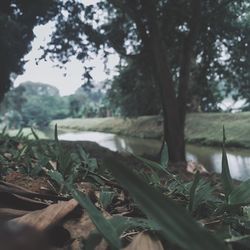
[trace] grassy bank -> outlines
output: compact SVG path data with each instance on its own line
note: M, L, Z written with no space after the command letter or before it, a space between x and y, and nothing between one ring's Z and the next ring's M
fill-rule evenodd
M24 128L20 131L19 129L15 129L7 130L6 133L10 136L18 136L16 135L27 137L29 139L35 139L34 135L32 133L31 128ZM37 129L34 129L35 132L40 139L49 139L47 135L42 131Z
M95 131L112 133L130 136L136 137L147 138L161 138L162 134L162 118L158 116L143 116L135 119L121 118L107 117L109 118L96 118L76 119L70 118L62 120L56 120L51 123L51 127L54 127L55 124L57 124L59 129L66 129L85 131Z
M186 138L187 142L191 143L207 145L220 145L222 136L222 126L224 125L226 129L227 141L228 146L243 147L250 148L250 112L246 112L244 113L238 113L234 114L228 113L195 113L187 115L186 124ZM51 125L58 124L59 129L66 129L86 131L94 131L114 133L124 135L145 138L151 138L158 139L162 137L163 133L162 127L164 122L160 116L145 116L133 119L113 118L114 117L106 118L71 119L58 120L53 121Z

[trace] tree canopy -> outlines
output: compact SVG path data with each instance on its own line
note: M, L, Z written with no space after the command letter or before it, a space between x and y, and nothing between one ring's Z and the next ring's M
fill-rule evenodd
M120 103L125 110L125 114L131 114L126 101L133 99L135 92L139 97L143 88L143 93L153 94L157 97L157 84L152 75L152 59L150 55L150 50L147 46L150 35L149 30L150 19L147 11L148 5L142 1L108 1L100 1L95 5L85 5L77 1L66 1L63 12L58 17L58 24L48 51L53 58L57 58L66 63L70 55L76 55L79 59L86 60L92 52L102 50L106 56L112 47L121 57L124 61L120 69L120 74L112 87L122 94L124 102ZM249 14L249 4L245 1L216 1L206 0L200 6L199 33L195 38L190 68L191 76L187 100L190 104L193 98L197 97L202 111L214 111L218 110L217 104L225 95L234 90L234 97L243 97L249 99L248 89L249 85L249 46L250 33ZM190 48L183 46L187 42L190 29L192 14L192 1L149 1L157 8L156 12L162 38L165 45L165 51L168 55L168 62L178 95L178 90L184 53L190 53ZM122 77L125 83L128 79L133 87L127 88L123 82ZM152 113L146 106L145 113ZM138 114L143 114L143 111L138 110ZM118 94L117 98L122 99Z
M24 57L31 49L31 42L34 37L33 29L36 25L43 24L52 19L57 12L59 1L53 0L4 0L0 2L0 73L1 77L0 82L0 102L5 94L10 88L12 80L16 74L21 74L23 70L23 66L25 62Z
M198 97L199 104L203 110L217 110L217 103L221 98L222 89L225 93L231 92L232 88L237 88L237 95L245 95L246 90L249 86L249 64L245 62L249 55L249 24L246 20L249 12L249 4L243 0L237 2L228 0L217 1L209 0L204 1L196 0L185 1L167 0L156 1L126 0L121 1L113 0L100 0L94 5L86 5L82 2L72 0L64 2L63 11L57 17L57 26L45 55L58 59L65 64L71 56L76 55L79 60L85 60L95 53L102 51L105 58L114 49L121 57L120 74L114 86L118 85L117 92L122 91L124 106L137 94L138 98L142 92L148 92L148 95L142 94L150 100L139 104L144 105L158 94L163 111L165 138L169 146L170 159L175 160L185 160L184 137L184 128L187 103L191 101L194 96Z

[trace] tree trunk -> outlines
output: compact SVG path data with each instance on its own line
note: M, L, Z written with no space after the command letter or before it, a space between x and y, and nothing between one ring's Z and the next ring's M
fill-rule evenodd
M186 111L186 107L188 87L190 79L190 75L191 63L193 52L194 45L198 34L201 21L200 19L201 17L201 0L192 0L191 5L192 11L192 15L190 21L190 30L184 42L183 47L181 58L182 58L180 69L180 79L178 89L178 103L180 122L181 126L180 130L181 136L184 140L185 136L185 125ZM183 149L185 153L185 144Z
M180 120L178 104L169 66L166 54L166 50L164 46L163 41L160 30L158 26L156 17L153 13L152 7L148 9L150 9L150 18L149 22L150 26L150 38L149 49L151 50L152 60L152 64L154 71L155 78L159 85L160 92L163 111L164 125L164 141L168 144L169 154L169 160L172 162L181 162L185 161L185 148L184 137L180 132L184 124L181 124L181 120Z
M156 80L159 84L164 118L164 140L168 144L170 161L177 162L185 161L185 135L184 130L185 126L186 106L187 93L190 74L190 68L193 49L196 37L198 33L201 10L201 0L191 0L192 15L190 21L190 30L184 43L182 54L182 59L180 73L180 79L178 92L179 94L177 99L171 75L171 72L168 64L167 51L164 45L164 40L161 34L161 31L158 23L156 11L156 1L152 0L149 0L146 11L149 18L148 24L150 33L150 45L149 47L152 51L153 64Z
M185 161L185 146L184 137L182 133L180 133L182 127L184 127L184 124L182 124L179 115L178 104L177 99L175 93L173 82L171 78L170 71L167 67L166 59L164 57L163 53L161 53L160 47L155 44L153 49L154 53L154 59L155 69L157 73L157 81L159 84L159 86L163 111L164 125L164 141L168 144L169 154L169 160L172 162L180 162Z

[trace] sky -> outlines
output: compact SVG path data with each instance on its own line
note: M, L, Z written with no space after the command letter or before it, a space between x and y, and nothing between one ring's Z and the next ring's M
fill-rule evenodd
M70 62L66 64L66 70L56 67L56 63L54 63L48 59L47 61L40 61L37 66L36 59L42 55L42 51L39 47L46 45L50 38L49 36L53 29L53 23L49 22L48 24L40 26L34 27L34 33L36 37L32 43L32 50L23 58L27 61L24 67L25 70L23 74L18 76L17 77L14 82L14 87L18 86L21 83L26 81L39 82L49 84L54 86L58 88L61 96L73 94L83 83L82 76L84 72L84 64L76 59L72 58ZM98 83L108 78L112 77L115 73L114 68L118 63L119 59L117 55L113 55L109 57L108 66L111 70L111 74L107 76L104 70L104 64L99 56L94 57L90 62L86 62L86 66L93 66L94 68L91 75L92 75L94 82ZM89 0L89 3L97 1Z

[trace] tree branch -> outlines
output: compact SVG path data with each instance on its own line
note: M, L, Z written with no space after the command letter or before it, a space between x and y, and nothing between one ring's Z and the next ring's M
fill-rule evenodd
M218 6L214 9L213 9L210 11L208 12L210 13L206 14L208 15L203 18L208 19L212 17L213 17L219 13L220 13L220 11L224 9L226 7L233 2L236 2L233 0L226 0L224 1Z
M123 2L125 1L115 0L108 0L112 5L126 13L131 19L132 20L133 20L137 27L140 38L145 42L147 42L148 38L147 32L145 27L141 19L140 20L141 14L142 13L138 13L140 12L135 9L137 8L133 8L127 4Z

